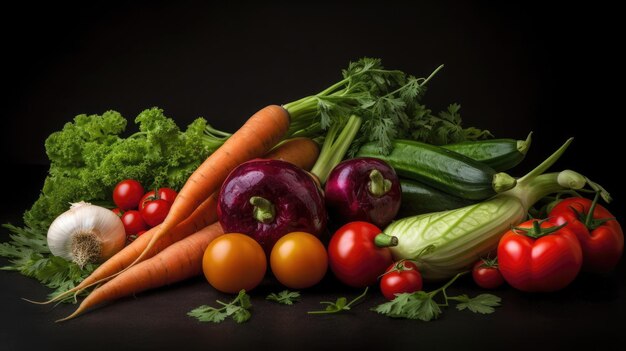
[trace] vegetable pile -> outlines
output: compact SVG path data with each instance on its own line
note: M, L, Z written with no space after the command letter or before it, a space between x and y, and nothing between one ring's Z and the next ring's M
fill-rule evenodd
M456 308L482 314L493 313L502 300L491 293L450 296L446 289L467 273L482 290L498 289L504 284L526 292L549 292L566 288L583 269L593 272L611 272L623 254L623 233L620 225L599 200L612 200L604 188L573 170L546 173L572 143L571 138L523 177L512 175L531 145L531 132L525 140L493 139L490 132L462 125L457 103L436 115L421 102L428 83L442 66L423 79L383 67L379 59L363 58L343 69L341 79L320 92L282 105L268 105L253 115L233 134L216 130L199 117L184 132L157 107L142 112L136 119L140 132L122 137L127 121L115 112L77 117L45 141L51 167L39 199L24 215L24 226L5 225L12 233L8 242L0 244L0 255L11 259L6 270L16 270L56 289L47 303L84 298L74 313L61 320L71 319L106 302L200 275L217 291L236 295L230 303L218 301L219 307L203 305L187 313L200 321L219 323L230 317L239 324L252 318L250 294L268 275L277 286L305 291L319 283L329 273L339 284L366 290L349 301L346 297L320 302L327 307L309 315L339 313L355 308L373 288L389 301L369 309L389 317L429 321L440 317L442 308L456 302ZM283 290L266 296L266 300L290 306L306 297L306 292ZM67 203L89 203L99 214L76 215L69 221ZM448 280L438 288L427 293L425 285ZM537 204L551 202L539 212ZM529 220L529 212L541 217Z

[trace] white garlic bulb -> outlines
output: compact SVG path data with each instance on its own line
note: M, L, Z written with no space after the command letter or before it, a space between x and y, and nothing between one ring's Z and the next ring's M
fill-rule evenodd
M48 246L52 254L73 261L82 267L88 263L101 262L111 257L125 246L126 239L124 226L120 218L110 210L105 208L84 202L71 204L70 209L59 216L53 221L48 230L47 237Z

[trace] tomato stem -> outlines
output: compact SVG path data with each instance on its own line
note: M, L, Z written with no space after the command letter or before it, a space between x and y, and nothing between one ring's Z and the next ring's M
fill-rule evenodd
M544 228L540 225L549 219L544 219L542 220L533 220L531 228L515 227L512 228L514 232L520 231L524 235L537 239L544 236L551 234L565 227L569 223L565 222L561 225Z
M391 236L383 233L379 233L374 239L374 243L377 247L381 248L388 247L397 246L398 244L398 238L394 236Z

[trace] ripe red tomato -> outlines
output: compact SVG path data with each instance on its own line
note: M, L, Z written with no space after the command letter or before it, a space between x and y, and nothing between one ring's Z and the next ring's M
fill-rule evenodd
M499 269L497 259L482 259L477 261L473 267L472 272L473 279L477 285L485 289L494 289L500 286L504 283L504 279Z
M390 265L380 280L380 289L385 298L389 300L395 299L396 294L405 293L410 293L421 290L423 285L422 277L416 264L411 261L403 260Z
M397 245L397 238L382 234L379 228L367 222L355 221L346 224L337 230L332 237L328 246L329 264L335 276L345 284L354 287L365 287L376 283L378 278L393 261L391 253L387 246Z
M143 208L148 201L153 201L159 199L164 200L172 205L178 193L174 189L168 188L158 188L155 194L155 190L152 190L144 194L139 203L139 211Z
M624 237L622 229L615 217L605 208L596 202L595 207L590 199L575 197L562 200L551 210L549 216L550 220L557 225L567 223L566 227L575 233L580 243L583 254L583 269L592 272L608 272L615 268L622 255L624 246Z
M135 235L142 231L149 229L148 226L143 219L139 211L135 210L129 210L124 213L121 218L127 236L131 235Z
M148 201L144 205L140 210L141 216L145 222L148 226L153 227L163 222L169 212L171 205L170 203L164 200L159 199L158 200Z
M113 191L113 200L117 207L123 210L128 210L137 209L139 202L144 194L144 189L142 185L137 181L132 179L127 179L122 181L117 184Z
M566 227L559 227L547 221L529 220L506 232L499 242L497 254L500 270L506 282L517 289L528 292L549 292L562 289L572 282L580 271L582 264L582 251L576 235Z

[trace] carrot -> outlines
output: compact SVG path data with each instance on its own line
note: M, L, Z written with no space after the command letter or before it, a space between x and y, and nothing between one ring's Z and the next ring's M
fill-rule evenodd
M215 223L171 245L153 257L137 264L122 272L106 283L94 290L81 304L75 312L60 321L76 317L91 307L125 296L168 284L174 283L200 274L202 270L202 256L208 245L212 240L223 233L220 223ZM280 159L294 164L300 167L311 168L320 153L318 145L308 138L297 138L283 144L265 156L268 158Z
M59 301L73 294L75 297L81 292L88 288L111 278L135 262L148 245L154 235L159 230L160 225L149 230L123 249L113 257L102 264L77 286L62 293L45 302L28 301L39 304L46 304ZM165 236L160 240L144 255L144 259L150 258L170 245L216 221L217 193L214 193L195 210L192 215L173 229L169 235ZM263 157L277 159L293 163L304 169L311 169L319 153L319 145L310 139L301 137L287 140L276 147Z
M282 107L275 105L270 105L257 112L246 121L239 130L232 135L221 147L214 152L194 171L178 194L167 216L161 225L151 237L149 242L139 256L125 268L114 274L118 274L128 269L145 258L156 243L163 237L167 235L180 223L184 220L205 200L218 189L231 171L240 164L251 159L263 156L281 140L288 130L290 123L289 113Z
M174 283L201 274L202 270L202 255L212 240L223 234L222 226L216 222L203 229L171 245L155 256L131 267L96 289L82 301L78 308L68 317L58 320L57 322L71 319L81 314L90 308L119 298L154 288Z
M292 163L303 169L308 171L312 169L319 155L319 146L311 139L303 137L299 137L297 138L289 139L279 145L264 156L264 158L281 160Z

